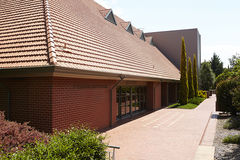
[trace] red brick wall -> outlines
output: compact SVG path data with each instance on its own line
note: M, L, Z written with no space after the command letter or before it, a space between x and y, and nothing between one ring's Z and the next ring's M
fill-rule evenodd
M161 83L159 82L149 82L147 86L147 109L150 110L155 110L161 108Z
M51 88L52 78L46 77L38 77L36 78L23 78L1 79L0 83L4 84L5 86L9 88L10 92L10 120L20 122L30 122L29 125L33 126L42 131L49 132L51 131ZM6 101L6 95L1 94L1 102Z
M76 79L72 78L67 78L53 77L52 104L52 127L56 129L63 129L68 127L73 124L80 123L84 123L92 128L101 129L109 126L110 118L110 91L111 85L115 83L115 81L105 80ZM115 101L115 95L113 95L113 104Z

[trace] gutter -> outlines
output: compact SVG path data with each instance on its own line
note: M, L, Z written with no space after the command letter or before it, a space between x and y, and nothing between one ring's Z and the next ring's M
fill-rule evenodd
M113 100L112 102L112 96L113 90L118 84L124 80L125 77L126 79L126 76L120 75L120 80L114 84L110 91L110 127L112 127L112 112L113 108L112 104Z

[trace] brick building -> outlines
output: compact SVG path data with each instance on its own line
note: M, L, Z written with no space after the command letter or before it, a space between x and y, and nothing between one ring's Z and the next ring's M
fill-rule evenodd
M64 129L75 123L84 123L97 129L106 128L125 118L134 116L148 110L155 110L167 106L169 102L177 102L177 84L180 77L179 70L153 45L151 37L145 37L143 32L115 15L111 9L106 9L91 0L34 0L12 1L0 0L0 110L4 110L8 119L20 122L29 121L31 125L42 131L50 132L54 129Z

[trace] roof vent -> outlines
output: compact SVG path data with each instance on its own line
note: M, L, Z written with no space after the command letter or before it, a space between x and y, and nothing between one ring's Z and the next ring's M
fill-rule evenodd
M132 22L121 22L122 27L128 32L132 34L134 34L133 29L131 23Z
M103 10L100 10L100 12L106 20L116 25L117 25L114 15L112 9L107 9Z

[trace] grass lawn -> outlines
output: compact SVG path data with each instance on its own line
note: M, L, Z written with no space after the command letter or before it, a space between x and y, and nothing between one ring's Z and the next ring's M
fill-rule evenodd
M191 99L189 99L189 103L185 105L180 105L180 103L176 103L169 106L166 108L174 108L189 109L193 109L197 107L201 102L205 100L205 98L195 97Z
M167 107L170 108L175 108L188 109L193 109L197 107L198 105L190 103L189 103L185 105L180 105L180 103L177 103L173 104Z

